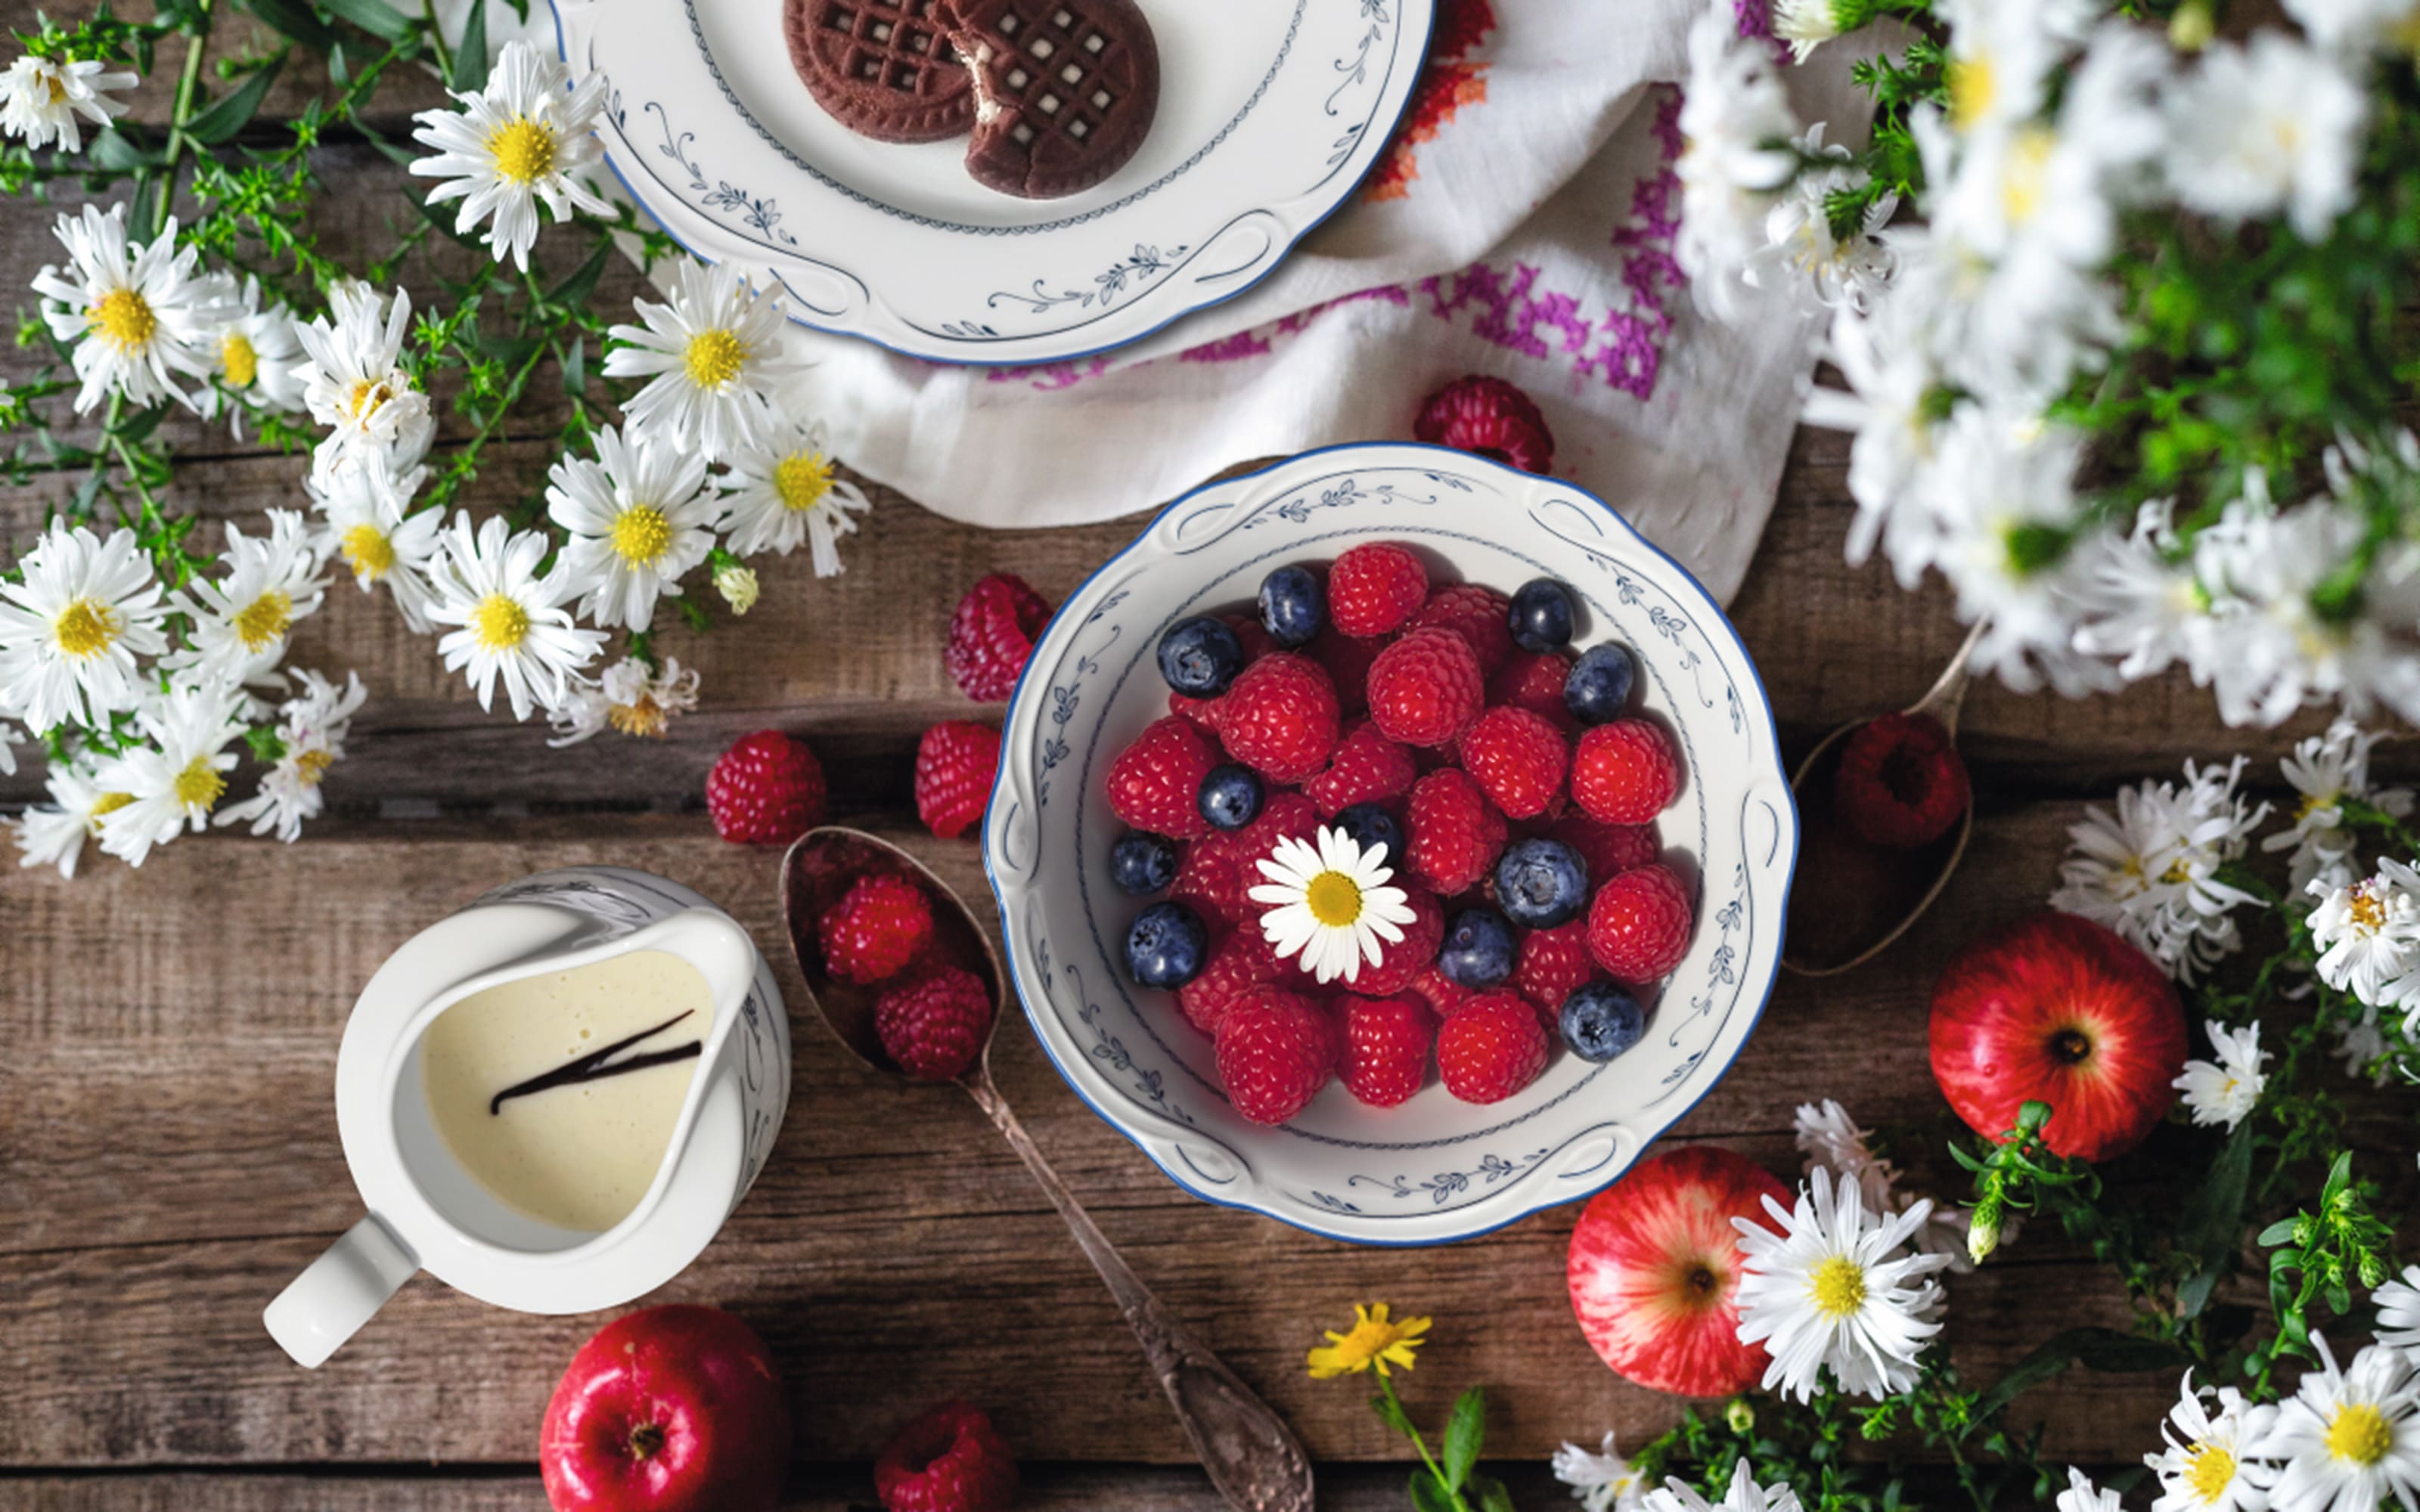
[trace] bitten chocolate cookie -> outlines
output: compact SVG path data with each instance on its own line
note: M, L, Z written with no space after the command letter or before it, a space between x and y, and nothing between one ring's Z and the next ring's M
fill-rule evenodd
M1152 28L1131 0L941 0L957 21L950 35L959 54L971 62L974 124L966 164L971 177L995 191L1030 199L1074 194L1103 180L1129 160L1149 132L1158 99L1159 65Z
M819 104L832 116L859 134L885 142L918 143L942 140L967 133L975 124L976 104L970 71L949 40L953 23L944 0L785 0L784 29L794 68Z

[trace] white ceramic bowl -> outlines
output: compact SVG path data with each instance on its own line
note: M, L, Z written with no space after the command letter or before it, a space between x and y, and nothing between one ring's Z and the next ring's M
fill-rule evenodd
M1189 1193L1336 1238L1379 1244L1433 1244L1467 1238L1606 1186L1713 1087L1736 1057L1762 1011L1778 966L1798 828L1763 688L1737 634L1695 580L1596 499L1570 486L1439 447L1374 443L1326 449L1198 490L1174 503L1062 606L1030 661L1007 717L1000 772L983 831L986 866L1001 904L1012 979L1040 1041L1076 1093ZM1652 1002L1647 1037L1628 1054L1600 1067L1559 1052L1543 1076L1517 1097L1487 1107L1460 1103L1435 1083L1399 1108L1370 1109L1332 1083L1299 1118L1280 1129L1252 1126L1235 1114L1218 1087L1211 1041L1182 1019L1170 995L1133 986L1122 967L1123 933L1140 905L1110 882L1109 852L1123 829L1101 792L1108 764L1168 703L1154 653L1163 630L1181 617L1247 606L1275 565L1326 561L1358 542L1404 541L1426 554L1434 575L1510 590L1541 575L1570 583L1586 608L1577 646L1615 639L1633 649L1640 671L1638 702L1678 736L1687 767L1683 792L1660 821L1668 862L1699 888L1698 928L1686 957Z

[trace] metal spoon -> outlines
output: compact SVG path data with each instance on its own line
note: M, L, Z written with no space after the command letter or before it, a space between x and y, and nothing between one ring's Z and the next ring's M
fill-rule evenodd
M1163 1307L1089 1217L1019 1123L991 1078L989 1035L973 1066L956 1080L1023 1161L1117 1301L1213 1484L1230 1506L1249 1512L1313 1512L1313 1475L1307 1455L1284 1421ZM1007 1010L1006 975L985 932L953 889L908 853L880 838L844 826L810 830L786 854L783 877L783 903L795 956L812 1001L836 1039L868 1069L907 1080L882 1049L873 1017L880 989L834 980L824 969L815 922L861 874L884 870L914 880L935 903L936 941L929 959L973 972L985 980L994 998L994 1032Z
M1841 974L1873 958L1902 935L1935 902L1962 858L1973 828L1972 794L1955 829L1920 849L1890 853L1858 839L1833 811L1833 782L1841 741L1870 719L1855 719L1833 729L1803 760L1791 780L1804 832L1796 876L1809 885L1804 895L1793 885L1791 924L1782 963L1785 969L1812 979ZM1969 678L1969 661L1988 622L1978 622L1929 691L1902 713L1931 716L1954 738ZM1877 921L1845 912L1878 898L1886 909L1905 900L1904 913ZM1848 939L1824 940L1824 924L1838 921Z

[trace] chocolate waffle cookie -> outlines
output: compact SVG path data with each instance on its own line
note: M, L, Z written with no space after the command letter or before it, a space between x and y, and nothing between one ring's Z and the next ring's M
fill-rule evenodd
M954 22L945 0L785 0L784 29L794 67L820 106L857 133L886 142L915 143L943 140L966 133L975 125L976 104L972 75L950 40Z
M1153 29L1131 0L939 0L954 19L950 40L971 67L974 134L967 157L968 172L981 183L1001 193L1030 198L1050 198L1075 193L1103 180L1129 160L1149 132L1158 100L1159 67Z

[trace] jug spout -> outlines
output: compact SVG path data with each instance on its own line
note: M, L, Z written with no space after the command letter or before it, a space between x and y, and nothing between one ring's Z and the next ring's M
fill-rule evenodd
M263 1321L274 1340L300 1365L316 1369L369 1319L419 1268L419 1260L375 1213L360 1220L304 1270L264 1309Z

